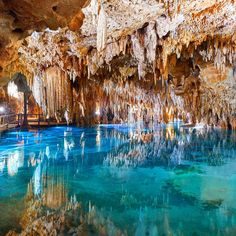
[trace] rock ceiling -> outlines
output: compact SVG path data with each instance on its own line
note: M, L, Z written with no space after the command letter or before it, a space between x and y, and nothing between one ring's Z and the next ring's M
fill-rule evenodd
M48 27L51 29L56 29L59 27L68 27L74 30L78 30L81 26L84 16L81 9L89 3L85 0L76 1L78 0L63 0L59 1L37 0L0 0L0 52L1 57L0 62L1 70L11 61L17 59L17 51L22 41L22 39L31 34L35 31L41 31Z
M234 91L236 76L236 1L232 0L121 0L61 0L55 1L37 0L0 0L0 56L1 85L7 83L14 73L19 72L25 74L31 87L36 101L46 113L53 116L59 107L66 106L71 112L71 118L78 113L82 116L88 116L93 110L94 102L90 104L91 96L95 100L98 107L109 107L105 114L111 113L123 121L128 119L121 114L131 112L127 105L133 109L141 110L139 116L143 118L143 110L150 110L152 118L156 113L159 118L167 121L170 114L175 115L179 112L183 116L190 112L193 122L213 123L225 127L236 127L234 110L236 106ZM56 101L48 99L52 94ZM47 87L47 92L43 91L43 87Z

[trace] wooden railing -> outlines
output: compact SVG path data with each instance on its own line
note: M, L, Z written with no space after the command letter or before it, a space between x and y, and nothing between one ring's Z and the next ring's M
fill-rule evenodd
M41 114L27 114L27 116L28 124L31 125L36 126L40 126L43 122L44 126L46 123L49 127L50 123L50 119L47 119L45 115ZM24 116L23 114L18 114L18 123L20 127L23 124Z
M37 127L44 126L51 126L55 125L66 124L66 122L60 122L59 124L56 120L56 119L49 118L49 120L45 115L41 114L27 114L27 118L29 126L39 126ZM23 114L19 114L18 116L19 126L21 126L23 124L24 116Z
M57 123L57 121L53 119L48 119L45 115L41 114L27 114L27 118L29 126L39 126L37 127L44 126L49 126L53 125L66 124L66 122L63 122ZM1 115L0 118L0 128L2 127L7 129L9 127L19 127L23 125L24 118L24 114L9 114L7 115Z
M18 115L14 114L9 114L7 115L0 115L0 131L3 131L8 129L11 128L17 127L19 125L18 120Z
M1 115L0 118L0 125L15 124L19 123L18 122L18 115L14 114L9 114L7 115Z

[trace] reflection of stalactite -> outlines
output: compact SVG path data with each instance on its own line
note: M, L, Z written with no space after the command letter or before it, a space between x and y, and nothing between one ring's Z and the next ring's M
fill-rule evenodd
M42 192L43 196L43 204L47 206L47 207L54 208L54 209L60 207L67 202L67 194L66 185L63 173L60 173L60 170L55 166L45 173L42 174L43 186Z
M23 150L19 149L21 150L12 151L14 152L10 153L8 158L7 159L7 166L8 174L11 176L13 176L17 174L18 173L18 169L21 167L23 167L24 163L24 155Z
M59 207L63 205L66 202L67 198L67 197L64 184L62 183L54 183L54 181L51 182L53 183L49 183L47 187L44 191L45 192L44 197L44 205L48 206L46 207L54 208L54 209Z
M206 157L206 160L209 165L221 165L224 163L223 159L233 156L234 150L232 145L235 139L235 134L232 134L231 139L232 141L228 142L226 146L224 145L225 137L219 138L220 132L216 131L202 129L190 131L188 130L176 134L176 130L168 126L166 129L147 133L135 131L129 133L129 142L122 145L108 153L103 161L103 165L110 167L117 167L109 171L114 172L124 169L145 166L143 167L152 166L164 166L175 167L182 164L183 160L195 160L195 149L198 153L201 146L201 155ZM210 151L206 148L208 144L203 140L207 140L210 142L215 144L214 148ZM189 155L189 149L191 149L193 154Z
M89 208L88 212L83 211L81 204L77 200L76 196L71 196L70 200L68 200L64 206L59 206L55 209L51 208L51 206L45 206L43 199L39 198L34 198L28 193L26 197L26 201L27 207L22 216L21 221L22 230L19 234L14 231L10 231L7 235L43 235L70 234L73 232L79 235L87 234L88 230L92 225L93 233L97 235L112 235L123 236L128 235L126 231L123 232L118 228L114 224L111 219L107 218L103 211L94 206L89 202Z
M110 219L103 216L103 212L98 210L96 207L97 206L92 206L90 202L89 204L89 210L87 218L88 220L88 224L89 224L93 225L98 233L98 235L109 235L126 236L127 234L127 232L122 232L119 228L118 229Z

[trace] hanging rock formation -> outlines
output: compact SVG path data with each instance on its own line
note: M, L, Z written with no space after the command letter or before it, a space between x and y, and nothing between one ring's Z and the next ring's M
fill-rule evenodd
M71 0L70 11L66 1L56 1L56 5L45 3L39 12L29 6L29 2L25 0L24 11L24 16L18 8L22 4L15 1L4 1L0 4L2 12L2 19L14 26L16 19L22 30L21 34L13 47L5 38L1 51L3 53L10 49L8 54L9 58L1 59L2 81L8 81L14 72L21 72L26 76L36 102L48 117L55 117L59 109L67 112L67 121L81 124L110 123L143 121L148 122L167 122L178 118L191 123L202 123L236 130L235 97L236 69L236 2L232 0L194 0L190 1L182 0L141 0L83 1L78 5ZM30 20L30 24L26 25L26 19Z

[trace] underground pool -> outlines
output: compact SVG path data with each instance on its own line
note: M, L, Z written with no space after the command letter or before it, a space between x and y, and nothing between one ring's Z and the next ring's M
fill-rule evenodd
M40 227L47 218L47 223L44 230L48 227L59 227L59 231L64 235L75 235L79 231L83 235L202 235L236 235L236 133L232 131L223 131L219 129L192 128L184 129L175 124L171 124L164 126L146 127L139 125L102 125L89 128L67 127L56 127L40 130L31 130L27 131L13 130L1 134L0 141L0 235L4 235L10 231L15 233L24 232L32 232L33 227ZM63 219L59 223L59 218L63 215Z

